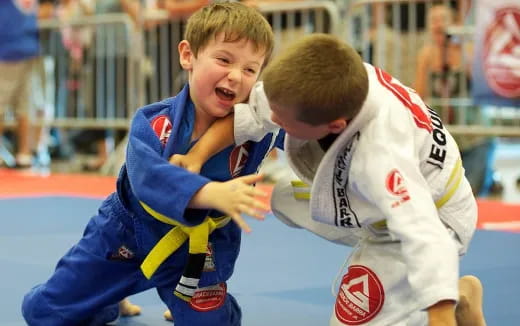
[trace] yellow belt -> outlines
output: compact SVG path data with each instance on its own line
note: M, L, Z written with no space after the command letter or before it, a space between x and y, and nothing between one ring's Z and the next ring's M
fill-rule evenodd
M194 226L186 226L170 218L155 211L143 202L140 202L145 211L161 222L175 226L166 234L160 240L152 249L145 258L140 267L146 278L150 279L160 265L184 243L189 238L189 253L194 254L207 253L208 240L209 234L218 228L224 227L232 218L225 216L216 218L206 217L201 224Z
M463 173L462 166L462 162L460 158L459 158L456 163L445 186L445 192L443 196L435 201L436 208L440 208L451 198L458 188L462 179Z

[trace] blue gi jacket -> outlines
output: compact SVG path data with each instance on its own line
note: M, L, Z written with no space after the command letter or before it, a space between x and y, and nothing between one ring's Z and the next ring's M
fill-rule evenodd
M284 132L280 132L273 141L274 134L269 134L259 142L249 142L238 147L232 146L215 155L202 168L200 175L191 173L169 163L169 158L174 154L186 154L193 145L191 141L195 115L194 107L189 96L189 85L185 87L176 97L166 99L160 102L148 105L138 110L133 120L130 130L126 161L119 176L117 195L131 217L139 249L138 256L142 258L147 255L160 239L172 229L172 225L164 223L151 215L143 208L143 204L159 214L184 225L191 226L199 224L208 216L219 216L223 214L213 211L189 209L187 205L193 196L199 189L212 180L223 181L239 176L257 172L259 165L273 146L283 146ZM241 232L235 223L231 222L211 233L209 239L215 255L216 273L203 273L200 286L225 281L231 276L240 246ZM171 277L172 267L175 274L181 274L187 258L187 243L171 255L160 267L157 274L168 268Z

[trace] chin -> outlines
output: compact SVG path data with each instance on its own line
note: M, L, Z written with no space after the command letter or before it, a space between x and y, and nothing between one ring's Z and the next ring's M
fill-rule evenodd
M212 110L213 117L214 116L220 118L227 116L231 111L232 113L232 107L226 109L220 108Z

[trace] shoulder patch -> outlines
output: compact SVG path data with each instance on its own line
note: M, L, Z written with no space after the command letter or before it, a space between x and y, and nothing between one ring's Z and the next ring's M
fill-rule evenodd
M231 176L234 178L240 175L241 172L246 165L249 154L250 144L247 142L243 144L234 148L231 153L229 159L229 168Z
M393 208L398 206L407 201L411 199L403 177L400 172L396 169L392 169L388 174L386 178L386 187L389 193L393 196L399 199L393 203L391 207Z
M168 116L166 115L159 115L152 120L151 125L152 128L158 137L162 145L165 146L171 134L172 126L171 121L170 121Z

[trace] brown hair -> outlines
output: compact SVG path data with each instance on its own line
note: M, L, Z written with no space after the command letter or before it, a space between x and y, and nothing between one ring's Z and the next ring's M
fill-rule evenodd
M269 100L281 106L286 106L298 109L297 119L312 125L318 125L330 122L339 118L351 119L359 112L366 98L368 91L368 76L360 56L353 48L333 36L325 34L311 34L294 43L271 62L263 73L264 89Z
M244 5L237 2L215 2L196 11L188 20L185 32L184 37L190 44L191 49L195 56L210 40L215 38L217 34L224 33L224 40L227 42L233 42L245 39L253 42L256 50L265 50L266 63L272 52L274 44L274 37L271 27L267 21L258 10Z

